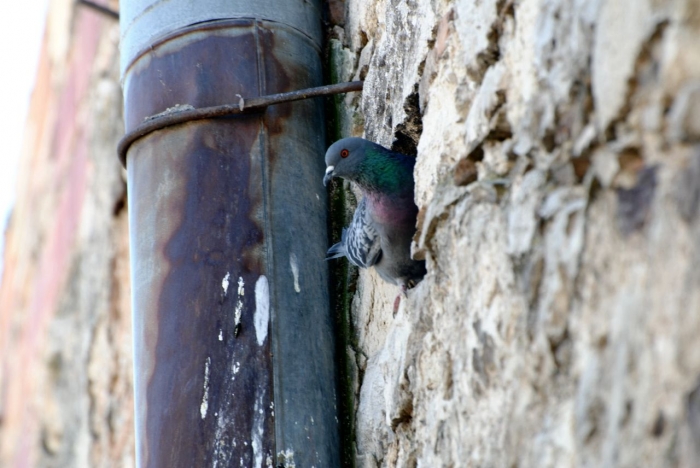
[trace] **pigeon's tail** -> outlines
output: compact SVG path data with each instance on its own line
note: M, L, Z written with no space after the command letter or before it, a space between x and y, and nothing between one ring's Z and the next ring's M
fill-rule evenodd
M328 249L327 253L326 260L329 260L342 257L347 255L347 246L346 244L347 230L344 228L341 235L341 241L335 244Z
M329 260L342 257L347 255L346 246L342 241L333 245L327 252L326 260Z

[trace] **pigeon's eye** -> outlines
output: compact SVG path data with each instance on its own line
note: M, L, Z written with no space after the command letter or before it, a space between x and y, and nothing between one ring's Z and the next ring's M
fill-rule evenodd
M343 149L342 151L341 149L340 156L343 158L347 158L349 155L349 150L345 149Z

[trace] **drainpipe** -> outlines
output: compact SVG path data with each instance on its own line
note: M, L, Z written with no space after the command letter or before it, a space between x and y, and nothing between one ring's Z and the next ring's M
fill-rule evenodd
M128 182L135 365L136 455L138 467L221 466L274 466L329 467L340 465L334 370L333 321L329 312L328 275L325 260L327 199L322 185L324 142L322 103L310 99L223 118L188 121L137 137L124 153ZM321 38L319 2L304 0L169 0L122 0L120 4L121 26L121 66L127 134L145 123L144 119L174 108L200 108L241 102L244 97L268 95L321 85Z

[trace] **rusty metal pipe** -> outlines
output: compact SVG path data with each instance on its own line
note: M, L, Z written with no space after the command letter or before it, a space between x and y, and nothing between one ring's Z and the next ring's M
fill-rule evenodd
M139 467L218 466L339 466L339 457L334 370L332 322L328 304L326 246L326 197L322 185L324 139L321 103L307 100L273 106L257 113L188 122L154 131L132 142L126 157L128 179L135 362L136 456ZM319 4L303 0L281 2L269 1L200 0L194 10L189 0L127 0L121 2L122 62L126 132L132 132L148 117L180 104L201 108L238 102L240 96L255 97L313 87L321 85Z

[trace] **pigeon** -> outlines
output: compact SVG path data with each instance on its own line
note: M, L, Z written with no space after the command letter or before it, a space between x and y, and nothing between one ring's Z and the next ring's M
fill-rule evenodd
M330 146L325 154L326 170L323 180L324 186L334 177L340 177L355 183L363 194L350 224L342 233L341 241L328 249L328 260L345 256L353 264L363 269L374 266L381 278L388 282L401 286L403 291L414 287L426 274L425 262L413 260L410 255L410 245L416 230L416 220L418 209L414 201L414 184L413 173L415 158L391 151L377 144L361 138L352 137L339 140Z

